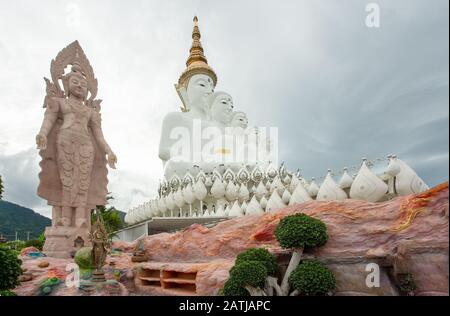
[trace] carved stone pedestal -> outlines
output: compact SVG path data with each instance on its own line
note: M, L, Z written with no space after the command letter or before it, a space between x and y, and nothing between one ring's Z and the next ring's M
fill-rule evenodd
M100 270L96 270L92 272L92 282L98 283L106 281L104 273L104 271Z
M45 233L46 240L43 248L43 252L49 257L62 258L69 258L73 257L76 251L82 247L88 247L92 245L89 239L89 228L84 228L57 226L56 227L52 226L46 228Z
M85 295L90 296L114 296L118 295L123 296L127 296L128 292L123 284L115 280L108 279L101 282L96 282L93 280L82 280L80 283L80 287L79 289L83 296Z

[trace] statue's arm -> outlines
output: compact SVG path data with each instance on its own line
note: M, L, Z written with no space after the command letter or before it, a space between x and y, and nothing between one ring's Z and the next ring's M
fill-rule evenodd
M171 137L171 132L173 128L177 126L177 121L179 121L178 113L168 113L163 120L160 140L159 149L159 158L164 161L168 161L171 157L170 158L171 152L171 148L174 141Z
M91 117L91 121L90 123L91 129L95 139L100 147L104 152L106 154L112 153L112 151L110 147L106 141L103 134L101 126L101 119L100 114L99 114L95 112Z
M99 146L108 157L108 164L109 164L111 168L115 169L115 163L117 162L117 158L108 144L105 139L102 131L101 124L101 119L100 114L94 111L92 114L90 121L90 124L93 135Z
M43 150L47 149L47 137L54 125L58 117L59 107L59 103L58 99L54 98L50 98L46 105L46 110L44 115L44 119L41 126L40 130L37 136L36 135L36 140L37 148Z
M51 98L47 104L45 113L44 114L44 120L43 120L39 134L43 135L43 136L47 137L57 119L59 110L59 103L57 99L55 98Z

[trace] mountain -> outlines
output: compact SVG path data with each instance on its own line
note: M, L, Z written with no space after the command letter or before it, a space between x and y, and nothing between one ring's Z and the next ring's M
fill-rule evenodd
M43 232L46 227L51 225L51 221L50 219L39 214L28 208L9 202L0 200L0 234L7 238L9 240L14 240L16 230L18 233L18 239L27 240L27 233L28 231L31 239L35 239Z

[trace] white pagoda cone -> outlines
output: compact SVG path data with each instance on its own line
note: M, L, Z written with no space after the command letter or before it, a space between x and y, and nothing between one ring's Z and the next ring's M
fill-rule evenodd
M344 173L341 178L339 182L339 187L342 189L347 189L351 187L353 182L353 178L348 174L348 172L347 168L344 168Z
M229 214L230 217L240 217L244 215L244 214L240 206L239 207L239 202L236 200L233 205L233 206L230 211Z
M248 206L246 202L244 201L241 205L242 212L245 214L246 214L247 208Z
M307 189L308 189L308 192L311 197L316 197L319 191L319 187L316 182L314 178L312 178L312 180Z
M370 202L376 202L383 198L388 191L388 185L383 181L369 169L367 165L365 159L356 177L351 186L350 191L350 198L354 199L363 200Z
M258 199L260 199L266 195L267 194L267 190L265 185L264 185L262 181L260 181L256 189L255 194Z
M298 182L296 187L294 191L291 196L290 200L289 201L289 205L297 204L306 202L312 200L312 199L309 194L306 190L301 182Z
M331 171L329 170L327 175L324 181L321 186L317 195L317 200L321 201L325 201L344 200L348 198L347 193L340 188L333 179L331 175Z
M242 202L248 201L250 193L247 187L243 182L240 186L238 193L239 200Z
M226 187L225 196L229 202L236 200L236 198L238 198L239 187L234 184L233 181L230 181L227 185Z
M226 215L222 204L219 204L218 208L216 210L215 216L220 217L225 217Z
M222 180L217 178L216 179L211 188L211 195L216 199L220 199L224 197L226 190L225 186Z
M247 204L246 215L260 215L264 214L264 211L260 204L257 200L256 196L253 196L248 205Z
M282 200L285 205L287 205L289 203L291 196L291 195L288 189L285 189L285 190L282 196Z
M267 202L268 203L266 198L267 197L263 196L260 201L259 203L262 209L266 210L267 206Z
M274 190L267 203L266 210L266 212L272 211L285 207L285 205L282 200L278 193L278 190Z

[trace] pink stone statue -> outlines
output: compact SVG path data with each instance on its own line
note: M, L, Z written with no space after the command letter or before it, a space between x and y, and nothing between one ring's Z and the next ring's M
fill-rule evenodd
M47 92L44 103L46 109L42 126L36 138L36 143L42 157L38 195L47 200L52 207L52 227L47 227L44 251L48 255L56 257L69 257L80 247L90 245L89 236L91 211L98 205L105 205L107 192L107 164L114 169L117 158L105 140L101 128L100 105L101 100L95 100L97 92L97 82L90 64L78 42L75 41L61 51L51 63L51 70L52 82L46 78ZM70 65L72 70L65 75L65 68ZM60 89L60 81L62 82L64 91Z

